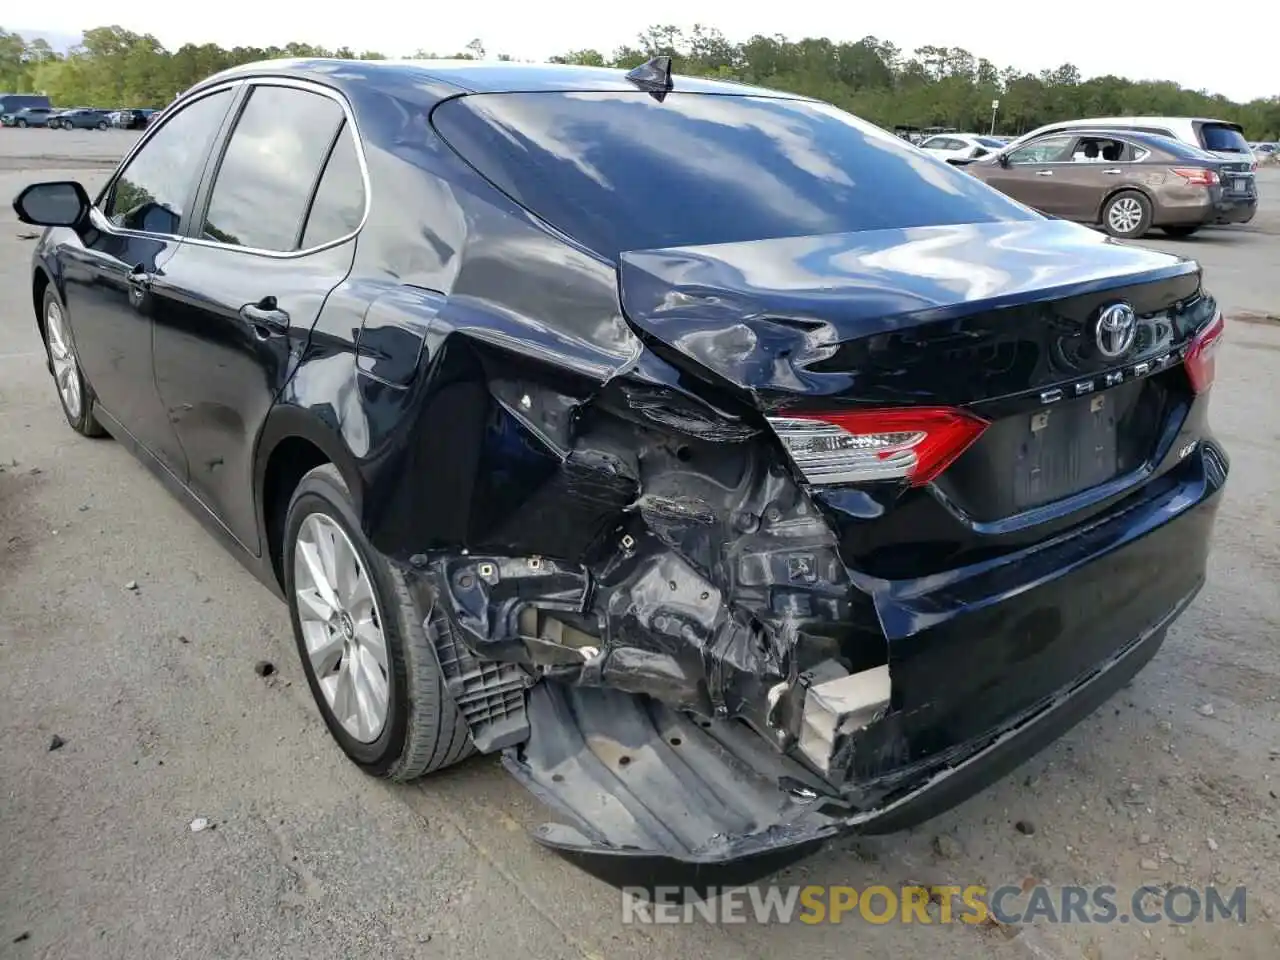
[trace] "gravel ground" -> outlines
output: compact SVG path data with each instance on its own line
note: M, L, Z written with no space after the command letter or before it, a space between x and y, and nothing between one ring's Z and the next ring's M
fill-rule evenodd
M1247 923L1014 927L910 924L625 926L617 893L537 848L525 833L547 813L486 757L410 788L387 785L361 776L327 739L296 662L286 614L117 443L80 439L66 427L43 365L28 293L32 231L0 211L0 741L0 957L53 958L530 956L535 957L807 957L1274 958L1280 954L1280 703L1280 590L1280 535L1275 478L1280 475L1280 324L1264 319L1280 311L1280 175L1263 172L1264 210L1248 229L1210 231L1189 241L1150 244L1199 257L1230 318L1215 391L1213 422L1234 460L1206 589L1131 687L1023 768L953 811L910 833L842 843L789 871L783 882L865 885L916 882L997 885L1023 882L1248 886ZM132 139L131 134L2 130L0 134L0 194L7 198L33 179L78 178L96 187ZM280 668L265 680L252 667L265 657ZM210 830L190 832L196 817L208 818Z

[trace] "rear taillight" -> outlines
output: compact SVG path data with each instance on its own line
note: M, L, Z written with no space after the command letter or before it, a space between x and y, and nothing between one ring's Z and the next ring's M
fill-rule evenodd
M1225 331L1224 315L1219 311L1210 322L1195 336L1188 350L1185 360L1185 367L1193 389L1197 394L1205 392L1212 385L1215 375L1215 356L1218 346Z
M1202 168L1171 168L1172 173L1184 179L1188 185L1197 185L1210 186L1218 183L1219 179L1217 174L1214 170Z
M794 413L784 416L772 417L768 420L806 481L816 484L839 484L883 480L905 480L914 486L924 485L938 476L979 437L988 425L986 421L954 408L897 408L846 412Z

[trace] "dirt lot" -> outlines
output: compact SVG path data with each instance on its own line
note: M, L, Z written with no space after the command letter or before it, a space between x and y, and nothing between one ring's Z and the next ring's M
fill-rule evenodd
M117 443L81 439L66 428L42 360L28 293L32 231L16 222L6 200L32 179L78 178L96 187L131 140L131 134L2 130L0 139L0 502L0 957L493 957L933 957L1280 957L1280 651L1280 499L1280 324L1259 318L1280 309L1280 171L1266 171L1261 185L1267 207L1251 227L1151 245L1196 256L1231 317L1215 390L1213 424L1234 459L1207 586L1153 663L1117 698L1022 769L950 813L909 834L841 843L789 872L782 882L865 885L916 882L999 885L1034 877L1051 884L1247 886L1247 923L1007 927L908 924L624 926L618 894L537 848L525 833L547 814L488 757L410 788L370 781L348 764L325 735L296 663L285 608L245 574ZM264 680L252 668L263 657L279 664L278 676ZM187 825L199 816L216 828L193 834Z

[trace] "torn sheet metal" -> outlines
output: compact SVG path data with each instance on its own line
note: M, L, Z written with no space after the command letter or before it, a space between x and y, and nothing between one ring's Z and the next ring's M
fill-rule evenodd
M437 560L436 571L453 628L477 657L519 664L539 676L561 682L645 695L698 716L742 719L780 748L793 743L802 722L804 692L795 685L810 666L838 657L847 664L840 673L884 662L885 650L873 620L865 620L869 663L851 663L844 649L857 614L834 534L807 497L760 439L723 441L725 430L712 431L713 438L676 434L601 415L565 455L565 472L576 474L562 485L553 484L561 499L586 491L595 510L624 488L633 492L628 504L600 526L609 531L581 564L546 558L475 554ZM656 402L638 403L633 395L626 400L630 411L651 415ZM529 522L546 522L542 510L534 510Z

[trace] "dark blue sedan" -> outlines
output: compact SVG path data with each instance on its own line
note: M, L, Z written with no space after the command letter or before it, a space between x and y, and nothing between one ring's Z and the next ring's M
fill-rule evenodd
M93 129L106 130L110 125L107 111L91 108L74 108L58 112L48 117L47 126L54 129Z

